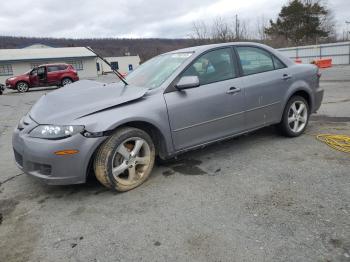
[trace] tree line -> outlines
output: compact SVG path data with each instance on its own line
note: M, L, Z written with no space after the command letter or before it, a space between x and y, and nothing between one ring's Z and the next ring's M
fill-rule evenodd
M205 20L200 20L193 23L191 32L188 38L182 39L162 39L158 38L148 39L120 39L116 38L90 39L48 38L20 37L0 36L0 48L21 48L36 43L40 43L54 47L90 46L104 57L111 56L139 55L142 62L162 53L178 49L196 45L222 42L241 41L254 41L264 43L276 48L282 47L332 42L336 41L335 25L332 12L327 7L325 3L321 0L289 0L281 9L276 19L268 19L262 15L256 17L254 21L250 21L243 19L237 14L230 17L217 17L211 21Z
M210 21L205 21L201 20L193 23L191 37L198 43L210 43L253 40L268 44L274 47L284 47L294 45L302 45L324 43L336 41L335 25L333 15L330 9L320 0L292 0L286 3L281 9L276 20L268 19L263 15L257 16L253 22L244 19L240 19L238 15L230 17L218 17Z
M39 43L53 47L74 47L89 46L104 57L113 56L140 55L141 61L145 61L159 54L173 50L188 47L194 45L194 40L190 39L130 39L106 38L77 39L63 38L49 38L27 37L22 37L0 36L0 49L22 48L37 43Z

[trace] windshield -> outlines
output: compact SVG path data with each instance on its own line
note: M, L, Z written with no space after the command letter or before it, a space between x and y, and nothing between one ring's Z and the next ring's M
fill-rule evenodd
M134 71L125 78L128 84L139 86L144 86L153 89L159 87L164 81L168 79L173 72L187 59L194 53L174 53L172 54L166 54L158 56L148 61L140 66Z

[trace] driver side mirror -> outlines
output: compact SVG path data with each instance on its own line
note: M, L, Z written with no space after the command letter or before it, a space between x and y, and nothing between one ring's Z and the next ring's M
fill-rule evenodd
M179 81L175 86L178 90L188 89L190 88L194 88L200 86L200 84L198 76L182 76Z

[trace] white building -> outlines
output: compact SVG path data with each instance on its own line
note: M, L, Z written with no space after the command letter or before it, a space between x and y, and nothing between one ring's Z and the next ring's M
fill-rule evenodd
M96 64L97 58L95 54L83 47L70 47L60 48L42 47L36 48L32 46L30 48L16 49L0 49L0 83L4 83L7 78L22 74L41 64L54 63L67 63L73 65L78 72L79 78L92 78L97 77L97 66Z
M114 69L116 69L122 73L128 73L135 69L139 66L140 62L140 58L137 54L137 56L133 56L113 57L105 57L106 60L111 64ZM112 72L111 68L104 62L100 59L98 57L97 61L97 65L96 63L98 74L102 74Z
M21 49L0 49L0 83L4 84L6 79L10 77L22 74L41 64L56 63L67 63L72 65L78 72L79 78L96 78L100 74L112 72L109 66L106 64L93 53L84 47L73 47L55 48L38 43ZM140 64L140 60L139 56L125 56L123 57L108 57L106 58L112 65L116 69L123 73L128 73L136 68Z

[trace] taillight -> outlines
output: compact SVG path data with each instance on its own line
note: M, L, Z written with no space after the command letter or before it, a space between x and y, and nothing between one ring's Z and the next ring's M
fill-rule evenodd
M317 68L317 77L320 78L322 74L319 70L319 68Z

